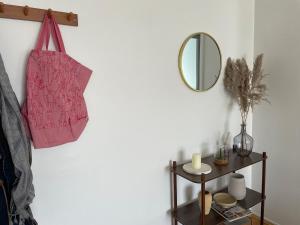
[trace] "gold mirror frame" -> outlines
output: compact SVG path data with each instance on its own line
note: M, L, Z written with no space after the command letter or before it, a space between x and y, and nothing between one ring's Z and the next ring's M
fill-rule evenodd
M220 48L217 42L210 34L203 32L197 32L188 36L184 41L180 49L178 59L178 65L180 74L183 81L187 86L187 87L196 92L202 92L207 91L214 87L217 82L219 79L221 73L222 67L222 56ZM212 39L216 45L219 52L220 58L220 67L218 75L218 77L212 86L207 89L203 90L197 90L190 86L190 85L185 78L182 67L182 61L183 51L187 43L193 36L199 35L202 34L206 35Z

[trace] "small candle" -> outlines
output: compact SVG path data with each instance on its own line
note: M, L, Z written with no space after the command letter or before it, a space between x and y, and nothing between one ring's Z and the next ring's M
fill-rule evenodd
M201 154L199 153L193 153L192 158L192 167L195 169L200 169L201 167Z

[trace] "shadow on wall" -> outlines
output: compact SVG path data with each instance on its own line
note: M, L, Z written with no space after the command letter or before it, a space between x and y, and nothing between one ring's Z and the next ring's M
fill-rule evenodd
M230 97L226 110L225 122L224 125L223 134L218 133L216 139L216 145L217 147L228 133L231 141L231 135L229 129L229 120L233 107L233 101ZM184 192L185 202L183 205L189 204L190 202L194 200L195 192L194 184L190 183L184 187ZM208 182L207 187L209 191L213 192L213 190L219 190L223 188L227 185L227 176L217 179L215 183ZM169 166L166 166L165 169L166 172L170 173L169 184L170 182L170 206L174 207L174 202L173 195L174 191L172 187L173 181L173 177L172 170L173 162L171 159L169 162ZM176 162L182 164L190 161L192 156L188 155L187 157L186 153L190 151L183 147L181 147L177 154ZM201 150L202 158L213 154L209 150L209 142L203 142L198 149L200 151ZM174 225L174 222L171 215L172 209L167 210L167 214L170 215L171 220L171 224ZM230 144L232 143L227 143Z
M232 112L234 102L232 98L230 98L230 99L227 106L226 111L225 109L226 113L224 127L224 134L228 133L229 132L230 134L229 127L229 119Z

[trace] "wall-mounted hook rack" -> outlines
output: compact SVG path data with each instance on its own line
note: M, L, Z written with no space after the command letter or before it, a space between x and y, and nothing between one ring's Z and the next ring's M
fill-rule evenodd
M5 4L2 2L0 2L0 18L1 18L24 20L42 22L44 18L45 13L51 13L55 18L57 23L60 24L72 26L78 26L78 15L71 12L64 12L54 11L51 9L45 9L33 8L26 5L27 6L21 6Z

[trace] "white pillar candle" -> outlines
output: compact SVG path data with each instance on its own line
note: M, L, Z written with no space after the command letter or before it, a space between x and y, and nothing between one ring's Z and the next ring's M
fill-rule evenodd
M201 167L201 154L199 153L193 153L192 158L192 167L195 169L200 169Z

